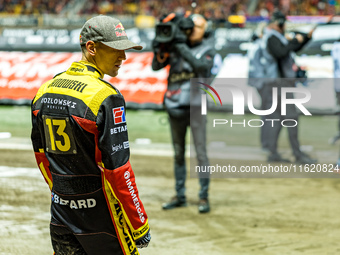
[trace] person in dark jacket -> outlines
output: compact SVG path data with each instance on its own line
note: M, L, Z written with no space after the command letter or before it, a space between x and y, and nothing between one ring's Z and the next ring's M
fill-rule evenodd
M175 185L176 195L172 198L170 202L163 204L163 209L166 210L186 206L185 184L186 176L185 151L185 139L188 127L191 126L192 133L196 151L199 166L208 166L209 162L206 150L206 118L200 114L200 107L190 107L190 78L197 78L201 77L208 78L211 76L211 72L214 62L215 51L212 46L206 43L203 39L208 25L206 20L202 15L194 14L188 18L193 20L194 26L192 32L189 36L183 34L177 35L170 51L167 58L162 61L159 59L160 49L156 44L154 49L155 53L152 64L153 70L158 70L170 64L170 69L168 79L168 87L164 97L164 105L169 117L171 129L172 141L175 153L174 163ZM199 204L198 209L200 213L205 213L210 211L210 206L208 198L208 192L210 180L208 176L200 176ZM195 116L190 122L190 114ZM182 33L179 29L178 33Z

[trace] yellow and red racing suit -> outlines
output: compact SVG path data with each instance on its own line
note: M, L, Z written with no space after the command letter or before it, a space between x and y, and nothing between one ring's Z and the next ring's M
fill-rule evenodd
M125 112L125 101L120 92L107 82L103 80L103 73L94 65L86 61L74 62L67 71L57 75L51 80L42 85L32 102L32 132L31 137L38 166L51 191L51 224L66 227L74 234L83 247L87 254L111 254L119 242L123 254L139 254L134 241L144 236L149 230L148 218L139 196L134 174L129 161L130 154Z

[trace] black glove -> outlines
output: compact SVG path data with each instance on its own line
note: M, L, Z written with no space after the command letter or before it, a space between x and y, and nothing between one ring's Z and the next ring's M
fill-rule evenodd
M142 248L146 248L151 240L151 238L150 229L147 234L146 234L142 237L140 239L136 240L136 247L140 249Z

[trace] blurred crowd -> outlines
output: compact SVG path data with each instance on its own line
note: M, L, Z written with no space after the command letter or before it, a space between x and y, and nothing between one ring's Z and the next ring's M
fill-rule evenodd
M187 10L194 10L194 12L202 14L211 19L217 21L223 21L230 15L258 16L269 17L277 7L287 15L325 15L336 14L340 12L340 0L307 0L303 1L297 0L201 0L178 0L170 1L148 0L87 0L76 14L103 14L134 15L149 15L157 18L164 14L172 12L183 12ZM61 0L57 1L43 0L0 0L0 13L13 14L61 14L63 9L67 6L72 11L72 4L76 4L77 0Z
M28 15L37 14L35 15L42 14L60 14L70 0L60 0L56 1L44 0L0 0L0 13L5 14L11 14Z

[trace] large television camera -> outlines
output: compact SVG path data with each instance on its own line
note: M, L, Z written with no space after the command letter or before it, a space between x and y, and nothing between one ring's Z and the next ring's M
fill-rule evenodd
M186 42L192 31L194 27L194 23L190 17L187 17L173 13L172 13L161 19L160 23L156 25L156 29L155 33L156 35L154 41L154 47L159 47L163 51L169 51L175 43L181 43Z

